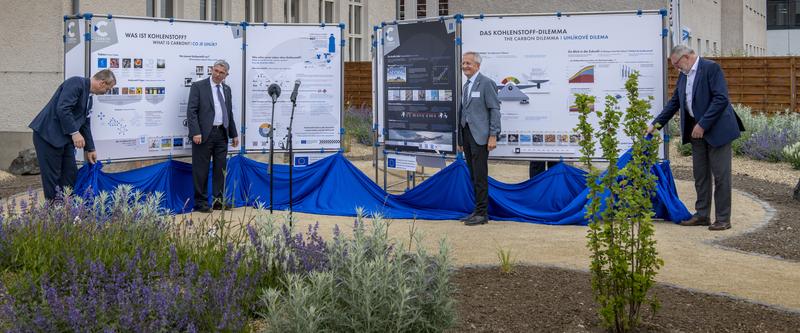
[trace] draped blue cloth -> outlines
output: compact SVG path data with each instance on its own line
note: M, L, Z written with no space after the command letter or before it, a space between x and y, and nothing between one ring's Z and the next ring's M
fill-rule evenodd
M367 215L379 214L388 218L412 218L434 220L444 220L461 218L471 212L474 206L474 196L466 162L458 159L414 188L400 195L389 194L353 165L341 154L336 154L305 167L294 167L293 172L293 211L327 215L354 216L360 207ZM519 184L508 184L489 178L489 215L492 220L501 220L560 225L586 225L585 208L587 200L586 172L561 162L542 174ZM191 164L172 160L150 166L120 173L104 173L101 161L94 165L84 165L79 171L76 187L76 193L96 194L102 191L112 191L121 184L129 184L135 189L148 193L163 192L162 207L174 213L186 213L194 206ZM225 193L235 206L269 206L269 177L266 164L238 155L228 159ZM651 168L657 179L657 185L653 199L653 210L656 217L675 222L688 219L691 215L678 197L668 160ZM273 209L282 210L289 208L289 167L285 165L274 165ZM621 156L618 165L623 168L631 158L627 152Z

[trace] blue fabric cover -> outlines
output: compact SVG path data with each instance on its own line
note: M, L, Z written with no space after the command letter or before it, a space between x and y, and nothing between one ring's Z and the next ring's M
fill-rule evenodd
M293 209L298 212L328 215L355 216L357 207L362 207L367 214L379 213L388 218L413 218L433 220L459 219L472 211L474 198L466 164L463 160L458 159L414 188L401 195L388 194L339 153L305 167L298 167L293 170ZM540 175L519 184L507 184L489 178L489 213L491 219L562 225L572 224L585 225L587 221L584 216L588 192L585 182L585 172L561 162ZM174 213L186 213L194 206L191 164L169 160L152 166L119 173L103 173L101 161L94 165L85 165L79 170L76 192L96 194L100 191L111 191L120 184L128 184L143 192L164 192L165 196L162 206ZM268 206L269 196L267 164L248 159L243 154L229 158L225 193L235 201L233 206L256 205ZM657 189L653 200L655 217L677 222L692 216L678 197L668 160L654 166L652 171L657 177ZM274 208L280 210L288 209L288 165L274 165ZM627 164L630 156L626 152L617 164L621 167Z

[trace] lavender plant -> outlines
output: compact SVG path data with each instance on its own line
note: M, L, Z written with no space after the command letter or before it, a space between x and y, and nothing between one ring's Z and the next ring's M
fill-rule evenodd
M742 145L742 153L750 158L772 162L778 162L785 161L784 148L797 142L800 136L788 129L783 129L775 127L767 127L759 131L752 133L746 141Z

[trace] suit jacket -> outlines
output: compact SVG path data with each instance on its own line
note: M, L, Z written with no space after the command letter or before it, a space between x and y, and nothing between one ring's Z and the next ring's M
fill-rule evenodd
M722 146L731 142L740 136L740 132L745 130L740 118L736 114L729 100L727 84L720 66L714 62L700 57L693 85L693 92L692 109L695 116L689 115L686 105L686 84L687 76L682 73L679 76L673 95L657 118L652 123L659 124L663 127L674 115L678 110L682 110L681 117L681 125L682 140L684 144L691 142L691 133L697 122L704 130L703 138L710 145L716 147Z
M471 95L463 105L461 111L466 117L470 132L477 143L481 145L487 144L489 135L499 136L501 129L501 125L500 102L497 96L497 87L495 82L480 73L478 73L473 84L470 94ZM479 95L475 97L472 96Z
M72 143L71 133L78 132L84 137L85 143L84 151L95 151L92 135L89 114L91 104L89 100L90 88L90 79L81 77L71 77L62 83L55 92L51 99L28 126L52 146L59 148Z
M187 126L189 130L189 139L198 134L202 135L202 142L208 141L213 124L215 113L213 96L211 93L211 79L207 78L193 83L191 87L187 107ZM232 111L231 92L231 88L223 82L222 87L223 93L228 114L229 124L227 131L229 138L239 137L236 127Z

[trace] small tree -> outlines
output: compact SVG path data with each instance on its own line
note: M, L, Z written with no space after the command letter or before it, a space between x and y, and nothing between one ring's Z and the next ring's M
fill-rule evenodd
M647 292L653 284L657 271L663 264L655 248L652 206L652 198L655 188L655 178L650 170L656 162L660 138L644 138L652 99L640 99L638 92L638 71L630 76L625 85L629 104L624 116L624 134L632 140L631 159L622 170L617 167L619 152L618 130L622 116L617 98L606 95L604 110L595 112L600 120L597 132L588 121L594 97L581 94L576 96L576 104L579 110L579 123L575 130L580 134L581 160L588 168L587 184L590 188L589 201L586 207L586 217L590 220L587 245L591 251L591 263L592 285L596 301L600 304L599 314L605 325L613 332L628 332L639 324L641 317L641 306L646 303L651 305L655 311L659 305L656 299L647 297ZM603 157L609 164L605 172L601 173L592 163L592 158L595 154L595 136L599 142Z

